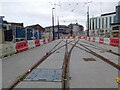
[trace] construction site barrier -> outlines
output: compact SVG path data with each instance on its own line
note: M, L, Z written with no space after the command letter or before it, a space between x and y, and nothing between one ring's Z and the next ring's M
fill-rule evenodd
M71 36L68 36L68 40L70 37Z
M46 39L43 39L43 44L46 44Z
M104 38L104 44L106 44L110 45L110 38Z
M48 38L45 38L46 43L48 43Z
M36 48L38 46L40 46L40 44L39 40L35 40L35 44Z
M114 46L118 46L119 44L119 39L117 38L110 38L110 45Z
M99 42L100 44L104 44L104 39L103 38L99 38Z
M78 36L79 39L81 39L81 36Z
M99 37L95 37L95 42L99 43Z
M28 40L28 48L30 49L35 47L35 41L33 40Z
M41 45L45 44L43 43L43 39L42 39L40 40L39 40Z
M68 38L73 39L79 39L77 38L83 39L94 42L102 44L105 44L115 46L119 46L120 44L119 39L117 38L107 38L93 37L88 37L84 35L80 35L82 36L78 35L78 36L73 35L75 36L70 37L72 36L66 36L68 37L64 36L64 37L70 39Z
M87 40L90 41L90 37L87 37Z
M87 40L87 36L84 36L84 39Z
M95 42L95 38L94 37L90 37L90 41Z
M76 37L74 34L73 39Z
M19 52L26 51L28 48L28 44L27 43L29 42L25 41L19 41L21 42L16 42L16 48L17 54Z

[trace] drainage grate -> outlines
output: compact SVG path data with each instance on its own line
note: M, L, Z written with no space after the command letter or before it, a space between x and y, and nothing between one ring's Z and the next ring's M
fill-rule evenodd
M97 61L93 58L83 58L84 61Z

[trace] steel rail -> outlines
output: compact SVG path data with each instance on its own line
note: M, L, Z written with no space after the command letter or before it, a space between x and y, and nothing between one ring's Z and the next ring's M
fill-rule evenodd
M76 42L69 51L68 53L68 46L69 42L68 44L66 39L66 49L64 57L64 61L63 65L64 63L63 67L62 78L63 85L62 83L63 87L62 85L63 90L69 89L69 66L71 54L73 49L76 45L79 40L77 41Z
M111 50L106 49L98 46L91 43L90 43L83 41L82 42L90 45L85 45L87 46L91 45L92 46L96 46L91 48L93 48L100 50L104 50L104 51L115 55L120 56L120 53L117 53ZM96 48L96 47L97 47L98 48Z
M94 51L90 49L85 46L83 45L85 44L82 44L78 43L78 44L88 50L87 52L99 58L112 66L119 70L120 70L120 66L117 64L106 58L102 56ZM85 51L86 51L86 50L85 49Z
M22 81L23 81L28 74L30 74L33 70L34 69L37 67L44 61L52 54L56 51L65 46L66 45L63 45L51 52L51 51L54 47L58 46L58 44L54 46L49 52L50 53L46 53L38 62L33 65L32 64L32 68L31 66L27 71L22 74L21 74L19 78L13 82L13 84L8 87L7 90L13 90L15 87L16 86ZM59 43L60 45L60 42Z
M120 66L119 65L100 55L92 50L86 47L85 45L79 43L76 43L79 44L80 46L74 46L82 50L85 51L88 53L92 54L93 55L101 59L102 60L109 64L118 70L120 70ZM84 47L84 48L81 48L80 46ZM70 45L74 45L70 43ZM85 48L85 49L84 49Z
M49 52L49 53L57 47L63 40L62 40L56 44Z

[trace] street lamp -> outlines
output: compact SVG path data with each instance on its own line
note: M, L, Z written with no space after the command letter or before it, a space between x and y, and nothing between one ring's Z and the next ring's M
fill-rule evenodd
M54 25L54 19L53 10L56 8L52 8L52 21L53 33L53 40L55 40L55 36Z
M60 35L59 28L59 16L58 18L58 39L60 39Z
M87 35L89 38L89 5L87 8Z

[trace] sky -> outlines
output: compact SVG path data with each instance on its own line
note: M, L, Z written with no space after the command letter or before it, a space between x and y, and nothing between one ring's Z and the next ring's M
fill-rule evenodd
M4 20L6 20L9 22L13 22L24 23L24 26L32 25L36 24L40 24L43 27L50 26L52 25L52 8L54 8L56 9L53 9L53 12L55 20L55 25L57 25L58 17L60 25L68 25L71 23L79 23L79 24L84 26L84 28L86 28L87 12L87 8L89 5L89 11L90 17L94 17L99 16L102 14L112 12L116 11L115 10L115 6L117 6L120 0L18 0L0 0L0 16L5 16Z

